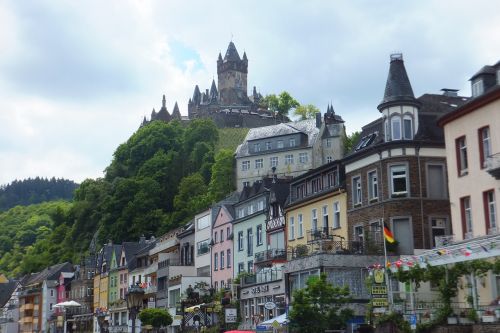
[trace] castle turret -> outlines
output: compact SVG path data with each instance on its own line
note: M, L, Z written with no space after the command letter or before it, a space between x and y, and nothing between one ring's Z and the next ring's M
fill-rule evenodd
M400 53L390 55L390 66L385 89L383 100L378 106L379 111L383 114L385 138L386 141L399 140L412 140L418 129L418 112L420 107L420 103L414 96L413 91L404 64L402 53Z
M210 90L210 100L212 101L216 101L218 99L218 95L217 86L216 88L215 80L213 80L212 83Z
M162 102L162 106L159 112L157 113L156 118L156 119L168 122L171 120L171 117L166 107L166 99L165 95L163 95Z
M230 105L231 104L242 104L248 98L247 93L247 84L248 60L245 53L242 61L232 40L229 44L223 60L221 61L220 56L217 62L218 85L219 89L219 97L222 104Z
M177 101L176 100L173 110L172 115L172 119L181 120L181 116Z
M196 85L194 91L192 101L193 104L198 105L200 104L201 100L201 93L199 88L198 85Z

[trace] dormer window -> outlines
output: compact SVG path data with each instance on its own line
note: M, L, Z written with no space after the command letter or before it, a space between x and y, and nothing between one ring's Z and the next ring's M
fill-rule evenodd
M480 95L484 92L484 85L482 80L480 79L472 83L472 88L471 86L472 93L472 97L476 97Z
M284 145L282 140L278 140L277 143L277 148L280 149L284 148Z

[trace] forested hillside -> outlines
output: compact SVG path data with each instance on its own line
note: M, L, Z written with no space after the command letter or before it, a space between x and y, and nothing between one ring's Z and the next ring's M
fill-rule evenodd
M111 164L107 167L104 178L85 180L75 192L72 204L65 203L66 207L53 216L47 205L14 208L16 215L11 210L0 215L0 225L16 225L22 229L34 214L31 209L38 207L41 216L48 216L38 236L29 238L16 249L14 244L1 253L0 271L10 276L36 271L42 267L69 259L77 263L82 254L86 253L93 235L98 232L97 245L110 240L118 243L128 240L136 240L141 236L159 235L188 221L198 212L219 200L233 190L233 150L221 149L216 152L219 141L219 132L211 120L195 120L186 125L176 122L167 123L156 121L141 128L115 150Z
M52 178L50 179L37 177L33 179L29 178L24 180L15 180L11 183L0 187L0 211L4 211L17 205L27 205L39 203L47 201L57 200L61 199L66 200L71 200L73 196L74 191L79 185L70 180Z

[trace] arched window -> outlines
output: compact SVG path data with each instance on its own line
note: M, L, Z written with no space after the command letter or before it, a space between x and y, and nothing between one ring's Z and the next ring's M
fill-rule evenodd
M393 116L391 119L391 126L392 140L401 140L401 118L398 116Z
M413 121L412 117L408 115L405 115L403 118L403 138L406 140L412 140L413 138Z

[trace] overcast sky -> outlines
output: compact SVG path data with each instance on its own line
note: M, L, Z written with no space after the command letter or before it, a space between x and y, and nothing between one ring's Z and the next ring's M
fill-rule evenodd
M391 53L402 52L415 95L438 93L441 88L458 88L464 96L470 95L469 78L484 65L496 63L500 58L500 1L297 1L123 1L8 1L0 0L0 185L28 177L63 177L80 182L86 178L101 177L117 146L127 140L138 127L143 117L161 106L162 93L166 95L168 111L178 101L181 113L187 116L187 102L196 83L202 89L209 88L212 78L216 78L216 62L219 51L224 53L231 38L241 55L246 51L249 61L248 90L255 85L263 95L287 91L302 103L316 105L324 112L328 103L332 101L336 112L344 118L349 133L380 116L376 108L382 97Z

